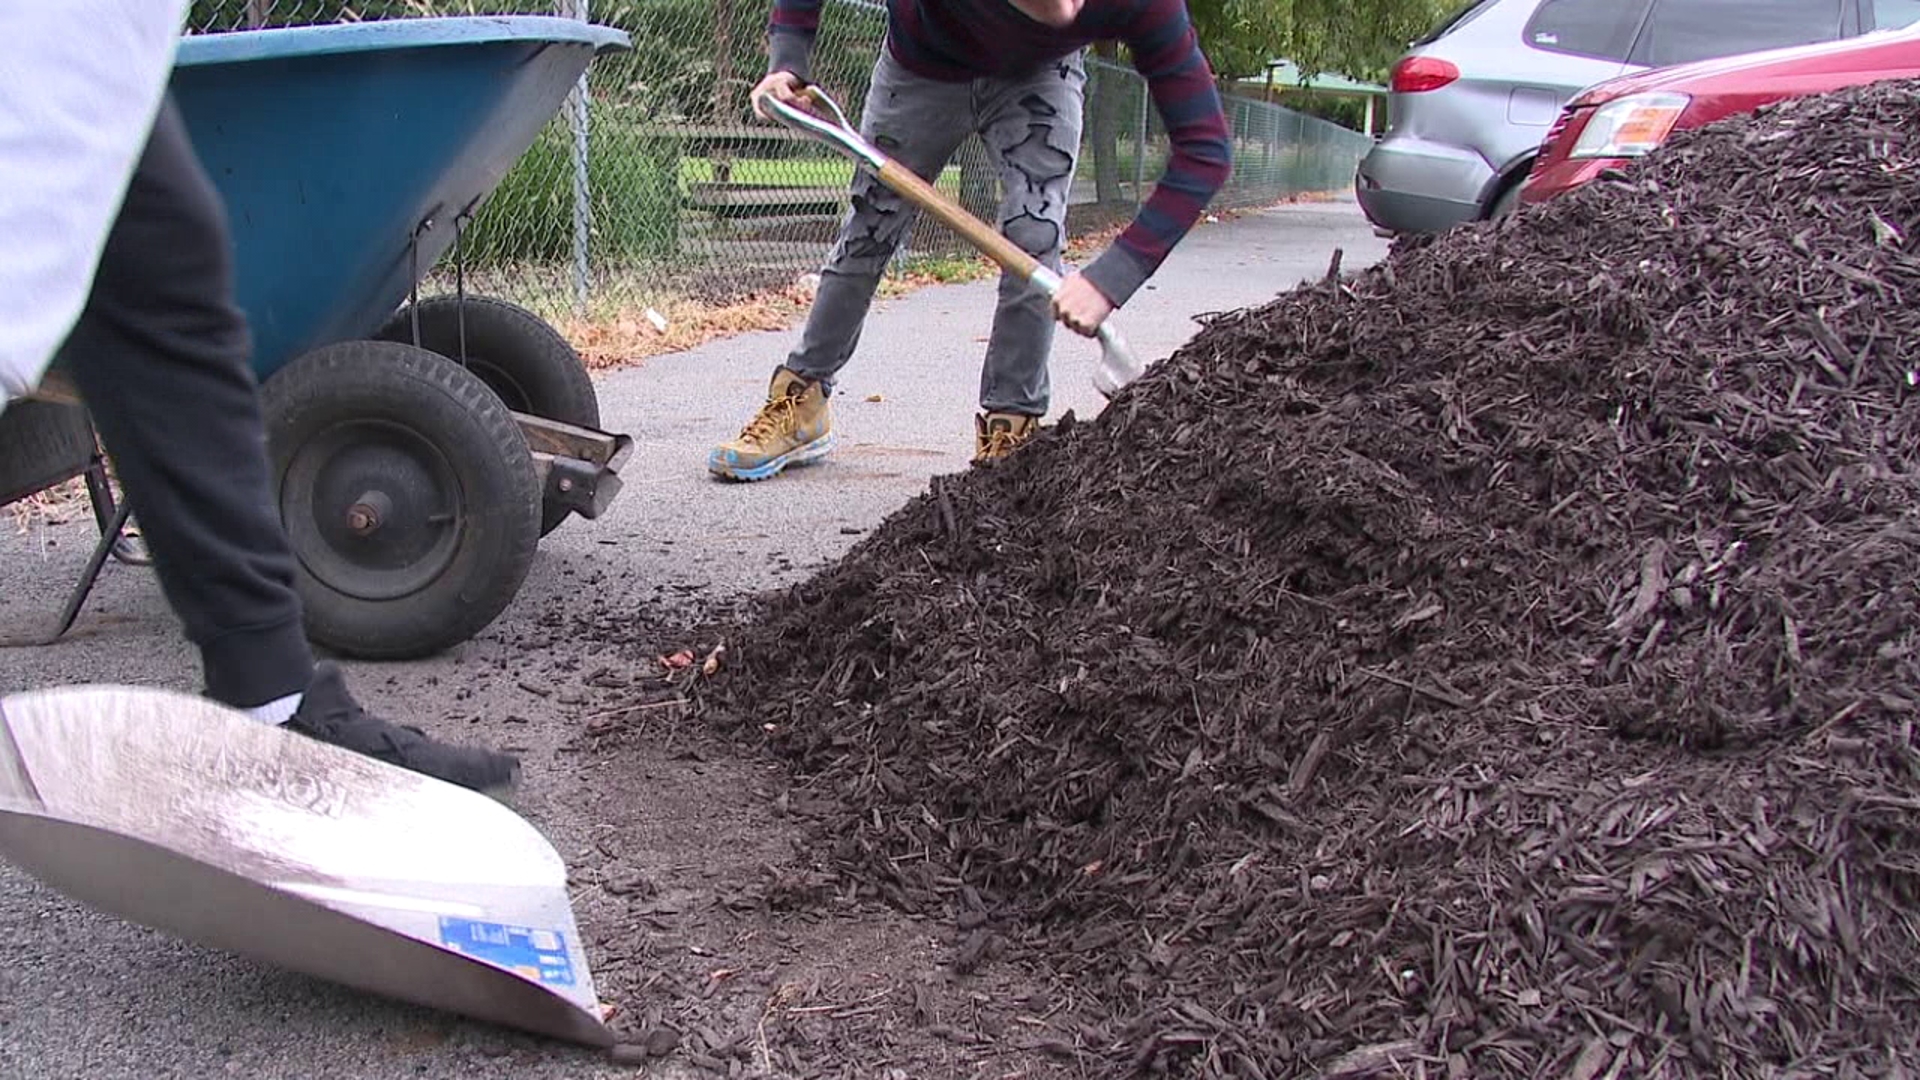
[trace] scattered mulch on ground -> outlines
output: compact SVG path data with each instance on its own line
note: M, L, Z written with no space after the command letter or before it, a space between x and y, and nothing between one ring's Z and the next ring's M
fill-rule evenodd
M1059 995L1009 963L967 980L948 977L941 924L840 895L832 878L793 862L792 839L825 807L777 797L778 778L764 762L745 762L689 733L674 740L628 743L626 753L603 754L590 743L568 755L581 771L576 808L594 822L590 845L569 858L571 876L601 998L620 1007L611 1021L625 1046L650 1048L646 1057L693 1065L710 1074L809 1077L1035 1076L1034 1065L1048 1063L1045 1021ZM657 736L666 722L646 721L649 734Z
M1008 959L1042 960L1094 1004L1071 1041L1085 1075L1569 1077L1894 1077L1920 1067L1920 749L1912 729L1920 704L1920 424L1911 359L1920 284L1920 88L1898 84L1790 104L1675 138L1655 160L1504 223L1398 245L1385 264L1219 317L1093 421L1063 422L1005 464L940 480L826 571L773 597L728 632L727 669L695 686L703 716L763 740L794 767L794 798L824 806L809 848L849 894L948 919L1002 942Z
M536 718L548 701L565 708L576 724L547 784L581 826L566 849L571 894L601 1000L616 1007L611 1022L622 1045L613 1060L660 1070L656 1075L775 1076L794 1080L1069 1077L1075 1027L1056 1020L1074 1015L1081 998L1045 967L1006 958L999 939L958 930L950 919L915 914L849 890L807 856L807 832L841 810L838 802L789 791L780 762L748 752L689 714L689 689L721 671L725 653L712 647L731 612L701 591L640 600L610 572L597 568L578 576L583 595L554 594L533 633L513 640L516 651L538 647L549 662L506 666Z

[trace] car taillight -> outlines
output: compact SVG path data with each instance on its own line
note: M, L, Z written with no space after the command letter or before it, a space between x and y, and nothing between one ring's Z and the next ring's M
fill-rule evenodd
M1421 93L1439 89L1460 78L1460 70L1456 65L1446 60L1424 56L1407 56L1397 63L1391 72L1390 89L1397 93Z

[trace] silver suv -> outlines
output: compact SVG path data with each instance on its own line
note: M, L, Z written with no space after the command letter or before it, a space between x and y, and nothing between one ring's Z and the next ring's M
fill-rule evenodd
M1567 100L1587 86L1634 70L1848 37L1911 18L1912 0L1477 0L1460 8L1417 42L1392 70L1388 128L1358 167L1354 188L1363 211L1381 233L1442 231L1463 222L1500 216L1512 208L1540 143Z

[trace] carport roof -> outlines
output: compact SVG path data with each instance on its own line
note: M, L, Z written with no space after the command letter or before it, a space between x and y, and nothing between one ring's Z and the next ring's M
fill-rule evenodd
M1326 93L1356 95L1384 95L1389 92L1386 86L1358 81L1330 72L1325 72L1309 77L1304 75L1294 62L1283 60L1275 60L1270 63L1273 87L1306 90ZM1239 80L1242 84L1268 85L1267 75L1245 77Z

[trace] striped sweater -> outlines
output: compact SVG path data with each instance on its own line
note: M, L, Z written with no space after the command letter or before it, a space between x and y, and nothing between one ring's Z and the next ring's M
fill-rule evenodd
M906 69L927 78L945 81L1023 74L1098 41L1117 41L1128 46L1170 137L1173 152L1157 187L1113 246L1085 269L1085 276L1118 307L1133 296L1192 227L1228 177L1231 161L1231 139L1212 71L1200 49L1184 0L1089 0L1073 23L1060 29L1032 20L1006 0L887 0L889 47L894 58ZM770 68L807 78L823 0L774 0L770 24Z

